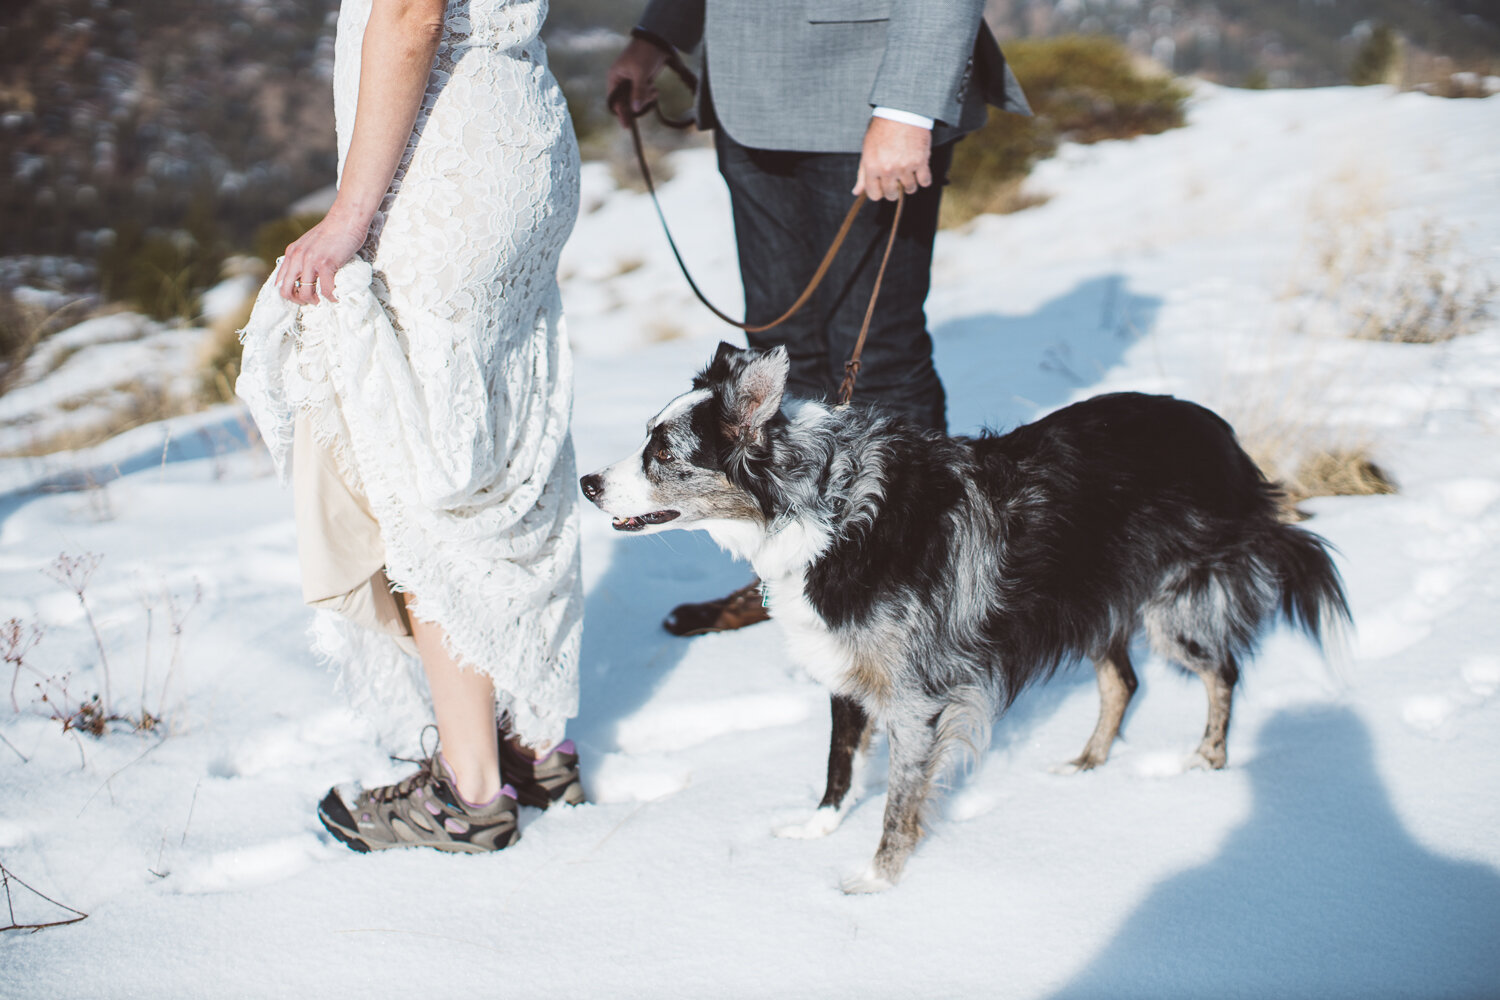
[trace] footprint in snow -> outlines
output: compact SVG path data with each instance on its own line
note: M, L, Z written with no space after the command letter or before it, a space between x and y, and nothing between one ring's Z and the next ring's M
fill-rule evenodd
M691 783L691 771L659 762L633 759L623 754L607 753L593 757L584 776L589 800L596 803L639 802L656 801L681 791Z
M1445 738L1452 734L1452 722L1457 718L1482 705L1500 692L1500 657L1482 654L1468 659L1459 670L1459 680L1447 692L1415 696L1407 699L1402 708L1402 720L1411 729L1419 734Z
M175 891L185 894L221 893L240 890L283 880L297 874L328 854L330 847L320 842L315 834L309 833L257 845L212 854L188 863L172 881Z

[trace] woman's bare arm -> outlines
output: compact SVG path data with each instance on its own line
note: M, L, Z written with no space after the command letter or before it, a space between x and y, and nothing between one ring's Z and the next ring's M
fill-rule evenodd
M361 68L354 127L335 203L323 220L287 248L277 288L284 298L304 305L319 301L319 284L324 296L337 302L333 273L358 251L402 157L417 116L443 28L446 0L375 0L362 41Z

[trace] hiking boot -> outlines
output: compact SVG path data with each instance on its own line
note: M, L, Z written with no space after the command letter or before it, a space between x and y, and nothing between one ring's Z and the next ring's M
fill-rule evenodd
M471 805L459 797L453 775L438 751L430 757L420 762L417 772L395 784L362 791L347 805L337 788L331 789L318 806L318 818L333 836L357 852L419 846L460 853L484 853L508 847L518 840L516 791L507 784L489 803Z
M500 763L502 776L515 790L519 804L545 809L558 802L570 805L582 804L585 799L578 768L578 754L574 742L570 739L564 741L546 757L535 761L525 757L502 736L500 743Z
M718 600L677 605L664 619L663 627L672 634L685 637L743 628L769 619L770 615L764 604L760 579L754 579L751 583Z

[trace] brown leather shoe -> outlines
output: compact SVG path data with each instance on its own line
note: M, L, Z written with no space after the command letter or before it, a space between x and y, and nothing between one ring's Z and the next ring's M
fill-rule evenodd
M770 615L763 603L760 579L756 578L747 585L720 599L698 603L685 603L674 608L663 621L663 627L672 634L685 637L743 628L769 619Z

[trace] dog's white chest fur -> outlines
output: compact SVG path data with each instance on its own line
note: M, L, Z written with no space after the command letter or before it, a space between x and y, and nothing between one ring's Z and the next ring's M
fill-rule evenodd
M794 519L769 535L760 526L742 521L714 521L703 524L717 543L731 553L750 562L761 579L772 615L785 631L790 657L820 683L832 690L841 690L854 661L854 653L848 643L832 632L805 595L806 571L828 546L830 540L822 526Z
M768 581L763 579L769 600L768 604L774 618L781 624L787 638L789 654L812 678L833 691L842 690L854 662L854 652L848 642L833 632L807 599L805 592L805 573L799 572Z

